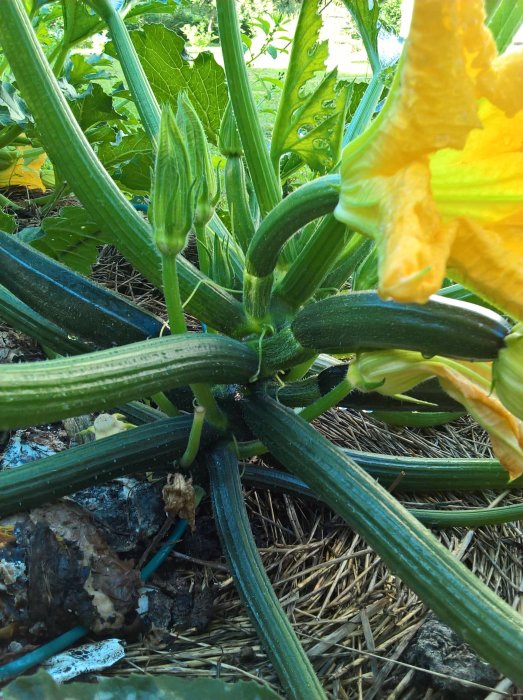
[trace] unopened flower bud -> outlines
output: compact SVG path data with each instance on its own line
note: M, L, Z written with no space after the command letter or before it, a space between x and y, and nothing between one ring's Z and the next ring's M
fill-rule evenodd
M155 165L152 182L151 205L150 209L155 241L161 253L165 255L176 255L184 249L188 235L193 223L195 210L194 182L191 171L187 150L170 106L166 104L162 111Z

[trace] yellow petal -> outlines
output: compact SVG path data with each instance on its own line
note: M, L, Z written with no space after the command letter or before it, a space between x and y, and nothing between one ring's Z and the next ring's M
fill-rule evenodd
M514 218L487 228L467 219L459 220L456 235L451 250L448 265L449 274L452 278L491 302L497 307L516 319L523 320L523 223L518 216L519 222Z
M0 187L23 186L31 190L36 189L45 190L45 187L41 179L40 174L41 169L47 157L45 153L40 153L34 158L24 156L24 151L31 150L31 146L24 146L19 149L19 157L5 169L0 172Z
M382 296L391 297L398 301L426 302L431 294L439 289L444 278L446 263L454 235L454 228L450 226L443 226L430 192L430 173L427 161L415 162L399 171L395 176L387 179L387 187L383 189L381 204L384 221L382 236L379 243L379 292Z
M481 224L496 222L511 216L523 210L523 111L510 118L484 98L479 104L479 114L483 128L472 130L462 150L444 149L432 155L430 161L432 191L440 213L446 221L459 217L467 217Z
M512 481L523 473L523 423L513 416L501 403L497 397L458 372L444 365L440 365L437 371L442 387L450 396L464 405L472 416L486 429L490 436L494 452L504 468L508 471Z

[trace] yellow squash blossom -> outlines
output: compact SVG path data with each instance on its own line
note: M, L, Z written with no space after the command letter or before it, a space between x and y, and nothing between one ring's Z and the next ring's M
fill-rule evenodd
M38 189L44 191L46 188L41 178L41 170L48 156L40 148L35 149L28 145L17 147L8 147L0 150L0 188L4 188L14 186L24 186L31 190Z
M492 363L470 362L458 361L436 356L429 359L424 358L420 353L401 350L387 350L359 354L351 364L347 377L353 386L361 390L373 390L388 395L402 394L428 378L436 376L444 390L455 400L462 404L467 410L489 433L495 455L509 474L511 481L523 473L523 422L510 413L492 390Z
M349 226L377 240L379 255L379 293L396 300L423 303L439 289L446 273L519 320L523 318L523 51L498 57L492 36L484 24L484 0L416 0L411 29L391 91L382 112L362 135L347 146L342 156L340 201L334 215Z

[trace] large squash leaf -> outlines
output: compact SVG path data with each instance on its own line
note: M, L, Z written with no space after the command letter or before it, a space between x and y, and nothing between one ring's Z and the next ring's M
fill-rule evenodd
M141 675L133 674L126 678L105 678L95 684L77 682L60 686L46 673L42 671L35 675L18 678L3 690L4 700L68 700L72 698L79 700L174 700L282 700L279 696L268 687L251 681L241 681L233 684L217 679L192 679L180 678L173 675Z
M221 121L228 99L224 70L215 60L212 54L208 52L200 53L194 61L187 60L184 41L177 33L159 24L146 24L142 30L131 31L131 38L159 104L170 103L175 110L177 97L180 91L186 91L204 127L207 136L212 143L217 143L217 137ZM109 44L106 50L114 56L114 50Z
M97 260L98 246L103 244L99 227L91 221L86 211L82 208L70 206L61 208L58 215L44 219L40 227L32 227L24 229L17 234L24 242L28 243L50 257L87 276L91 273L91 267Z
M322 24L318 9L319 0L304 0L297 26L288 69L280 101L271 144L271 157L274 163L286 152L296 153L315 171L323 173L335 164L339 156L347 106L348 86L347 82L337 83L337 69L325 74L325 64L328 57L328 46L326 41L319 41L319 35Z

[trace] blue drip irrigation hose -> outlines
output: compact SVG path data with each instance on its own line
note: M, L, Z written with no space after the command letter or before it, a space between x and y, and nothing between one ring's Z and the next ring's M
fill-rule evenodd
M56 638L19 658L0 667L0 682L4 682L21 674L33 667L41 664L51 657L65 650L88 634L89 630L85 627L79 625ZM181 518L176 524L172 533L147 564L141 570L140 577L143 582L147 581L166 559L173 548L183 536L189 523Z

